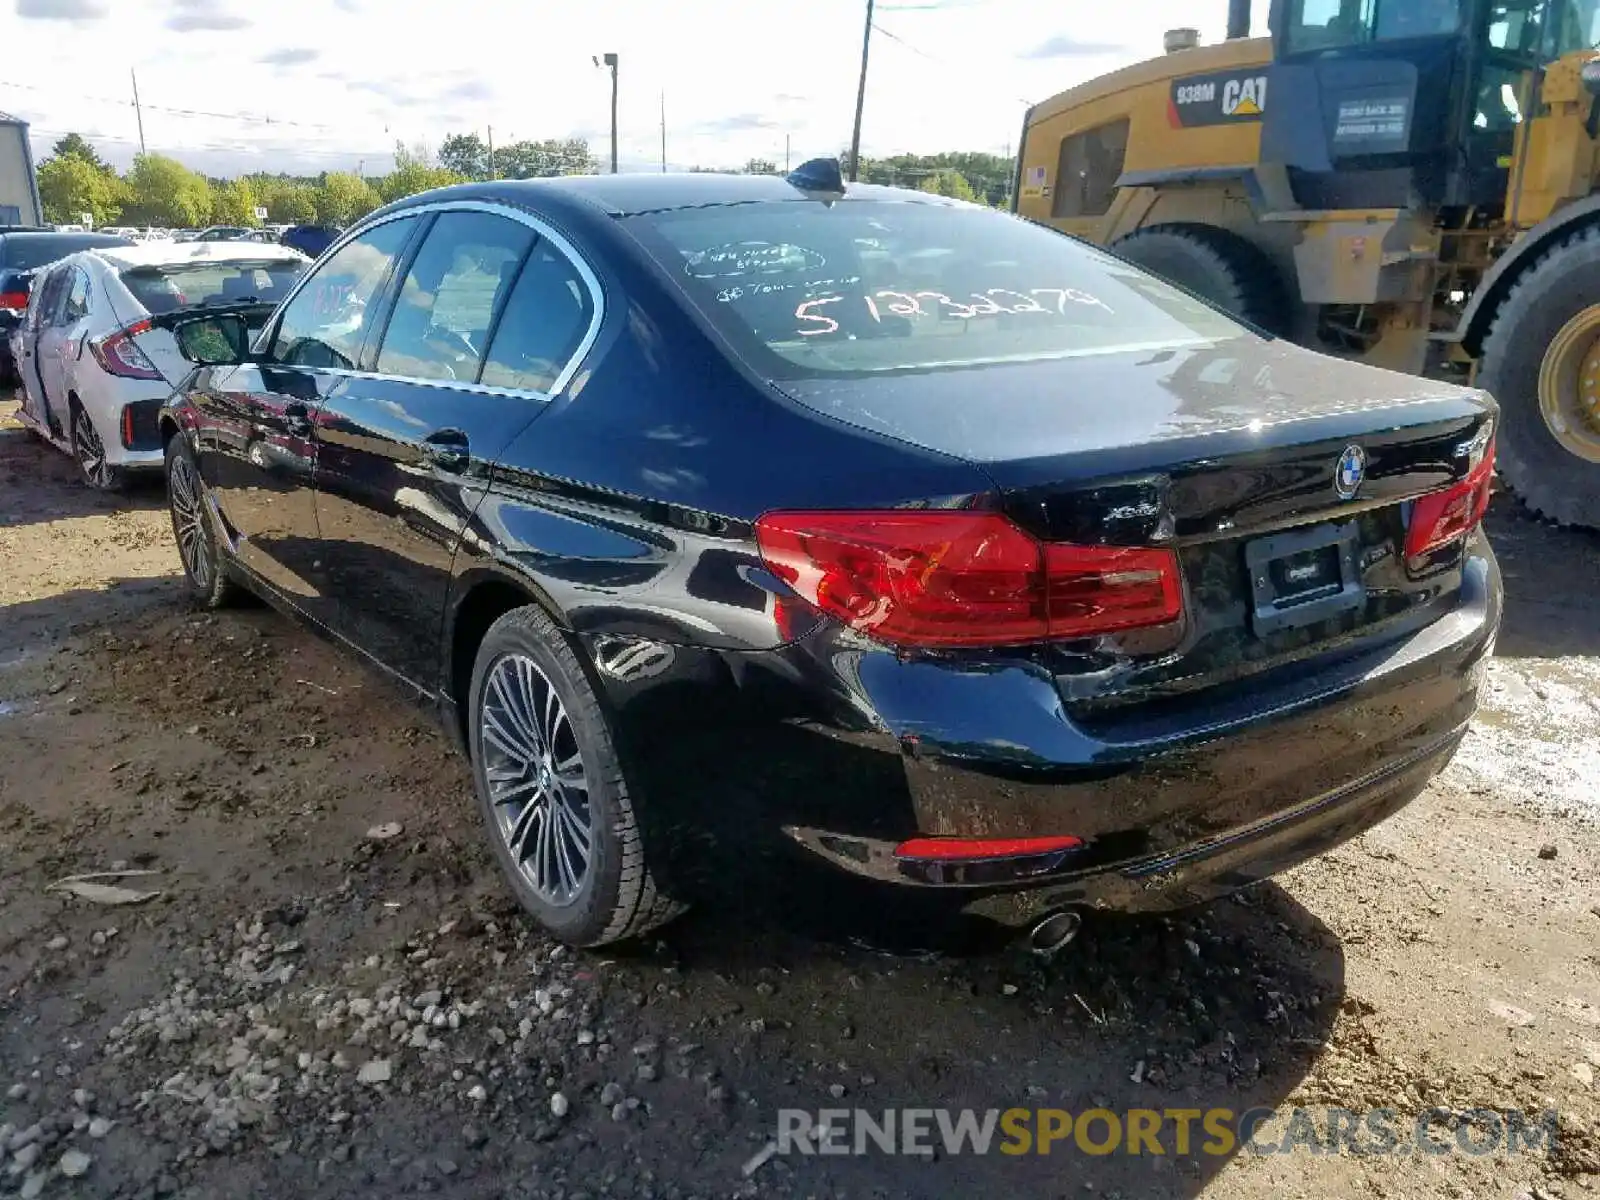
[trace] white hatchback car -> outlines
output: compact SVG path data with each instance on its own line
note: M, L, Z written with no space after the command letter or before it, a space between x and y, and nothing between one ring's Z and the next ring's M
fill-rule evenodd
M48 267L35 279L25 319L10 337L22 389L20 420L48 442L75 456L89 485L104 489L117 488L128 471L163 467L156 414L175 384L191 371L168 331L151 327L150 317L185 309L252 303L269 306L283 298L310 263L307 257L289 247L243 242L162 242L75 253Z

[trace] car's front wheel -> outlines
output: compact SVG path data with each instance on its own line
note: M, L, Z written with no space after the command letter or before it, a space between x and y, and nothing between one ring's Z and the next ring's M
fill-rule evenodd
M176 434L168 440L165 450L165 471L169 507L175 540L183 566L186 586L192 600L201 607L211 609L223 607L235 597L236 589L225 568L215 533L206 511L203 487L193 453L182 435Z
M477 652L469 699L470 747L477 794L498 862L523 906L557 939L576 946L595 946L640 935L678 914L682 907L663 892L651 872L643 835L604 712L573 650L552 620L535 607L511 610L492 625Z

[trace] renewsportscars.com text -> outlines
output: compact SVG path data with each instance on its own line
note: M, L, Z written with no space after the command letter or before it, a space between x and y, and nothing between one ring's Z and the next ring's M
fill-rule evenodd
M1249 1109L1238 1112L1228 1108L1088 1109L1020 1108L979 1110L946 1108L779 1110L775 1149L782 1154L862 1155L872 1153L926 1156L938 1149L948 1155L997 1153L1016 1156L1038 1154L1225 1156L1237 1153L1265 1155L1300 1153L1375 1156L1553 1153L1559 1121L1555 1111L1429 1109L1411 1116L1392 1109L1351 1110L1338 1108Z

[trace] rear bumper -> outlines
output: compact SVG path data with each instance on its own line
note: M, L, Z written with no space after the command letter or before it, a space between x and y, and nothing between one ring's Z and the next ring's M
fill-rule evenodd
M1073 716L1049 670L1033 661L906 657L858 639L828 634L774 652L731 654L654 644L654 654L617 655L604 638L584 638L646 803L673 843L686 830L713 843L746 845L745 864L796 845L844 871L1016 924L1059 905L1150 911L1203 901L1276 874L1372 826L1415 797L1449 760L1470 721L1501 615L1500 573L1486 541L1473 537L1451 610L1336 657L1271 668L1239 685L1120 716ZM957 862L901 861L894 848L918 836L975 839L1077 837L1082 845L1023 858Z
M876 654L864 654L843 673L892 734L877 745L899 755L914 829L830 813L822 820L784 823L794 841L846 871L910 887L951 892L972 911L1018 923L1053 907L1076 905L1124 910L1166 909L1204 901L1276 874L1372 826L1408 803L1447 764L1469 724L1502 613L1501 581L1492 551L1475 536L1454 608L1411 635L1307 672L1266 674L1249 689L1175 713L1090 725L1069 717L1052 682L1015 667L983 672L949 670ZM1076 836L1082 846L1050 855L963 863L902 861L893 849L911 834L967 838Z

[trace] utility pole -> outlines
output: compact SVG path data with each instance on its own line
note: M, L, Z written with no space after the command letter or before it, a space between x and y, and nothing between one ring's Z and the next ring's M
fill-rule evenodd
M599 58L591 58L597 67L603 65L609 67L611 75L611 173L616 174L618 170L618 65L619 59L617 53L607 53Z
M664 89L660 94L660 130L661 152L661 173L667 173L666 145L666 125L664 95Z
M145 138L142 121L142 112L137 85L136 71L130 67L130 76L132 81L133 101L136 112L140 149L141 156L146 153Z
M854 182L858 180L861 129L873 19L874 0L867 0L860 71L851 145L849 168L849 181Z
M492 125L488 125L487 130L488 176L491 181L496 178L494 163L494 149Z
M790 173L791 151L791 135L786 133L785 140L785 174Z

